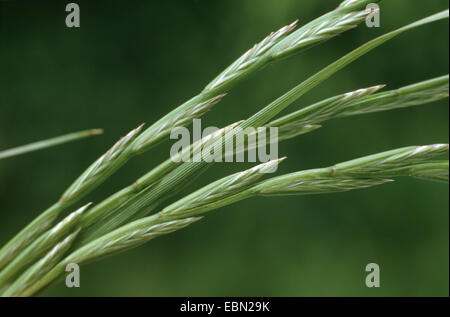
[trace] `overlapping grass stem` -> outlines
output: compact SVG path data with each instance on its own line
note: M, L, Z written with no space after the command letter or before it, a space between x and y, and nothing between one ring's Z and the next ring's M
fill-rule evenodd
M152 239L181 229L198 221L208 212L251 197L259 196L321 194L359 189L385 184L399 177L411 177L448 183L448 160L435 160L436 156L448 154L448 144L404 147L356 159L322 168L310 169L273 177L264 173L277 167L285 158L273 160L222 178L189 194L170 204L165 201L178 193L214 164L201 161L187 162L184 158L214 146L225 148L233 142L233 129L252 127L278 128L280 141L317 130L327 120L430 103L448 97L449 77L445 75L389 91L381 91L386 85L376 85L328 98L277 118L278 114L309 91L355 60L387 41L404 32L429 23L448 18L448 10L412 23L367 42L300 83L247 119L236 122L208 135L149 171L132 183L92 207L88 204L63 217L63 213L90 193L133 157L150 149L166 139L172 129L187 125L213 108L239 82L276 60L305 50L358 26L372 11L365 7L374 0L345 0L334 10L298 28L296 21L270 34L246 52L208 84L200 93L187 101L147 128L142 125L128 133L90 166L65 190L58 201L22 230L0 249L0 296L32 296L62 277L68 263L84 264L133 248Z

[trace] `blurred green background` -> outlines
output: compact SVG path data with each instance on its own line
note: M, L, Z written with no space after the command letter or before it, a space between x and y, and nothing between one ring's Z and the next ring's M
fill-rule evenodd
M81 7L81 28L71 30L65 26L65 5L70 1L0 1L0 149L87 128L104 128L105 135L0 162L0 242L4 242L57 199L66 187L95 159L120 137L142 122L151 123L198 92L227 65L270 32L297 19L302 24L336 7L340 1L328 0L315 1L279 0L162 1L76 1ZM183 230L152 241L136 249L81 268L81 288L69 289L62 284L42 293L48 296L449 296L449 252L448 185L401 178L398 182L370 189L323 196L276 197L251 199L210 213L205 219ZM279 169L279 173L324 166L368 154L409 145L449 142L448 99L424 106L327 122L322 129L280 144L280 155L289 157ZM222 126L249 116L290 88L365 41L407 23L447 8L448 1L386 0L381 3L381 29L360 27L306 52L273 64L236 87L215 109L203 118L203 126ZM360 59L303 97L288 112L326 97L383 82L393 88L448 73L448 25L446 21L422 27L398 37ZM126 185L167 157L172 144L168 143L134 159L84 201L97 201ZM218 164L189 190L248 166ZM379 263L381 270L381 288L370 289L365 286L365 265L371 262Z

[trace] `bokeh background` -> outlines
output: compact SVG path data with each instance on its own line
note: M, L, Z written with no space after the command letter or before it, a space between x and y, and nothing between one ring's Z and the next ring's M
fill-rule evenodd
M270 32L298 18L302 24L336 7L340 1L257 0L181 1L76 1L81 7L81 28L71 30L65 26L65 1L0 1L0 149L87 128L104 128L104 135L0 162L0 239L3 243L52 203L79 174L121 136L143 122L150 124L198 92L227 65ZM203 220L183 230L152 241L141 247L81 268L81 288L71 289L59 285L41 294L47 296L449 296L449 252L448 185L401 178L398 182L370 189L322 196L275 197L252 199L212 212ZM424 106L331 121L317 131L280 144L280 155L289 157L279 169L279 173L324 166L368 154L409 145L449 142L448 99ZM311 50L271 65L236 87L215 109L203 118L203 126L222 126L247 117L298 83L365 41L402 25L447 8L448 1L386 0L381 3L381 29L372 29L362 26ZM287 111L293 110L329 96L384 82L391 89L448 73L448 22L444 21L416 29L398 37L360 59L306 95ZM169 155L170 142L134 159L84 201L97 201L129 183ZM248 166L218 164L188 190L195 189L211 181ZM365 265L372 261L381 266L381 288L369 290L365 285Z

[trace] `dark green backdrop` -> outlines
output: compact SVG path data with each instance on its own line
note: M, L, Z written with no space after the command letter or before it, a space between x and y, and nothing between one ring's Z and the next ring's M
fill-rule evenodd
M65 28L65 5L70 1L0 1L0 149L87 128L104 127L105 135L0 162L0 242L4 242L54 201L76 176L120 137L142 122L151 123L196 93L239 55L270 32L298 18L302 24L334 8L340 1L259 0L181 1L77 1L81 9L81 29ZM321 196L262 198L248 200L213 212L204 220L186 229L152 241L142 247L81 268L81 289L68 289L61 284L43 294L55 296L91 295L152 296L390 296L449 295L449 256L448 185L403 178L398 182L371 189ZM448 100L424 106L328 122L321 130L280 144L280 155L288 156L279 173L323 166L372 153L409 145L449 142ZM407 23L447 8L449 1L385 0L381 5L381 29L372 29L362 26L311 50L271 65L236 88L203 121L204 125L221 126L247 117L299 82L365 41ZM385 82L391 89L448 73L448 22L439 22L407 33L368 54L302 98L290 110L332 95ZM169 143L134 159L86 200L97 201L127 184L169 155ZM364 283L366 263L377 262L381 268L381 289L367 289ZM246 166L218 164L192 189Z

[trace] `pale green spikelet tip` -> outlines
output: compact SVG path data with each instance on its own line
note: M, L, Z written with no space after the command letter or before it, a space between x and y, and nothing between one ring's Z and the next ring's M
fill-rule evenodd
M102 129L92 129L88 131L89 135L99 135L104 133L104 130Z
M412 151L410 155L412 156L426 154L431 153L435 153L439 154L445 152L449 150L449 144L431 144L433 145L428 145L416 146L414 150Z
M70 226L77 222L81 216L92 204L92 202L90 202L71 213L62 220L56 224L52 229L51 227L51 233L49 234L54 234L62 230L67 226Z
M353 5L357 3L359 1L357 0L346 0L342 2L339 6L340 7L345 7Z
M372 87L363 88L350 92L344 94L343 99L345 100L349 99L360 98L364 96L370 95L382 89L387 86L385 84L381 84L381 85L372 86Z
M282 40L286 36L296 28L298 21L298 19L292 23L281 28L277 31L271 33L260 42L256 44L245 53L224 71L204 88L203 92L209 91L217 88L237 77L247 70L259 60L272 48Z
M259 165L254 168L257 169L259 173L266 173L272 170L276 167L288 157L283 157L281 158L269 161L265 163Z

